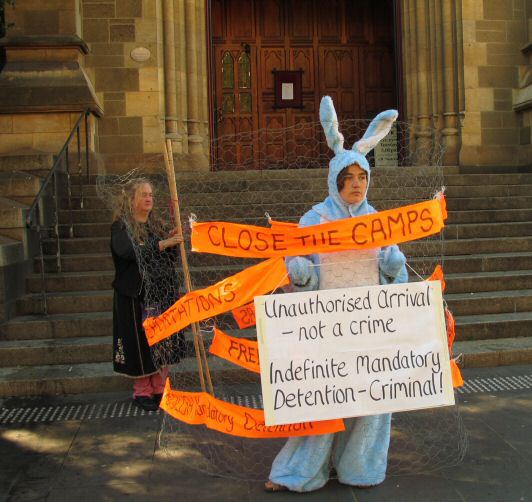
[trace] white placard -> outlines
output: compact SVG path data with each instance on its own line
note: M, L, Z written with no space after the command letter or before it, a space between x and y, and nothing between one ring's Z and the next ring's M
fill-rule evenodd
M397 124L394 123L389 133L375 146L375 166L378 167L397 166L398 162L397 130Z
M294 98L294 84L292 83L282 83L281 88L281 99L284 100L293 100Z
M256 297L255 302L262 388L266 425L274 425L376 414L450 405L455 404L450 368L440 281L426 281L414 283L349 288Z

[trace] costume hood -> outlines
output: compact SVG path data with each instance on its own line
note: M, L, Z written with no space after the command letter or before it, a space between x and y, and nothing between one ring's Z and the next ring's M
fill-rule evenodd
M312 208L325 219L330 221L367 214L375 211L368 203L366 198L360 203L350 205L343 201L337 189L337 178L339 174L345 167L356 164L366 171L368 179L367 187L369 188L370 178L370 166L365 156L388 134L398 115L397 110L388 110L380 113L372 121L361 139L356 142L351 149L344 149L344 137L339 131L339 125L335 109L332 100L329 96L323 96L320 105L320 121L324 130L328 146L335 154L329 164L328 184L329 196L322 202Z

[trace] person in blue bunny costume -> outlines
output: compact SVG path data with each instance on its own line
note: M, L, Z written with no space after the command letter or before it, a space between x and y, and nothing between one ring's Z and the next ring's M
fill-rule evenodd
M341 483L359 487L369 487L379 484L385 479L391 424L391 414L344 419L345 431L331 434L290 438L274 460L265 489L269 491L289 490L299 492L313 491L323 487L329 479L331 462ZM320 119L329 146L335 154L329 165L328 183L329 195L324 201L316 205L300 219L299 226L305 227L352 217L361 216L377 212L366 200L370 179L370 166L365 156L387 135L398 115L397 110L387 110L377 115L372 121L362 138L354 144L353 149L344 149L344 139L339 130L338 119L330 96L324 96L320 105ZM408 282L405 257L396 244L378 249L354 250L288 258L287 265L293 291L305 291L369 285Z

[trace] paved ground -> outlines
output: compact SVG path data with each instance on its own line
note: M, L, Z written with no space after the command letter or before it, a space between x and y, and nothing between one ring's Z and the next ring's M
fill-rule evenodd
M303 495L287 493L269 494L263 492L261 483L234 481L228 479L211 477L194 468L194 457L186 450L177 453L178 458L170 459L156 446L162 418L159 414L142 414L130 405L126 395L121 394L39 399L0 399L0 500L13 501L46 500L71 500L82 501L119 500L272 501L298 500L321 501L532 501L532 365L463 371L468 383L467 390L458 396L461 411L469 436L469 447L462 463L457 466L444 468L431 475L389 476L383 484L370 490L353 489L332 481L323 490Z

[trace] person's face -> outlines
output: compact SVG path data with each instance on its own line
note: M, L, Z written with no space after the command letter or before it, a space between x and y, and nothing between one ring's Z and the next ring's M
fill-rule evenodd
M361 202L364 200L367 188L367 173L362 168L355 164L348 166L346 175L343 186L339 193L342 199L348 204L356 204Z
M139 212L143 213L147 211L151 211L153 207L153 194L151 185L149 183L145 183L139 185L136 190L133 205L135 213Z

